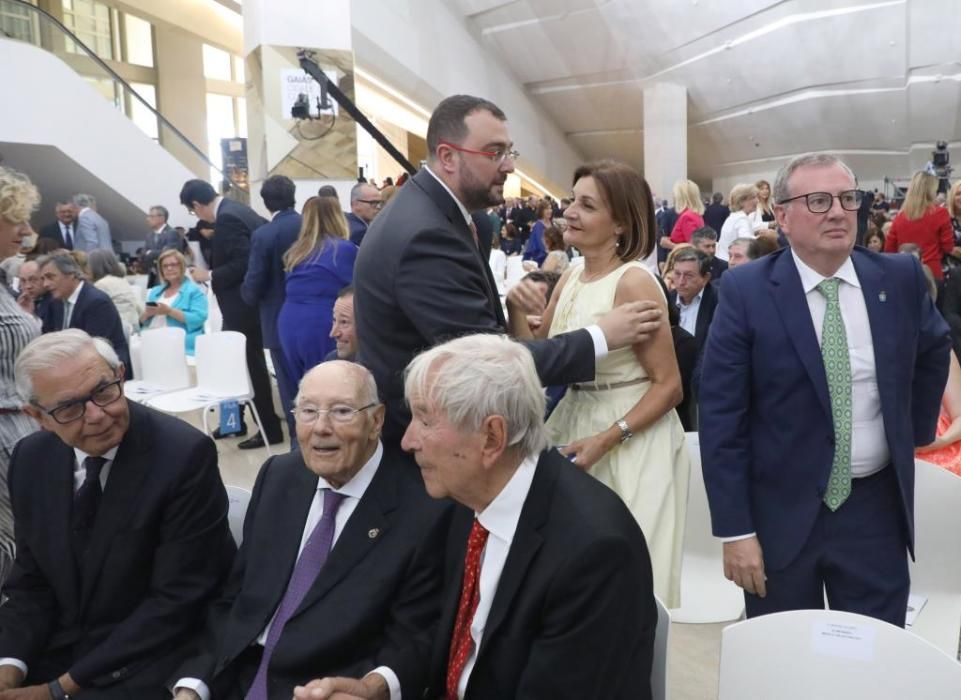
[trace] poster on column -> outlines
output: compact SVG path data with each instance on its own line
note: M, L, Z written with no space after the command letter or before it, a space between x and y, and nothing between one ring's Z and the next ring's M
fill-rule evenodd
M247 56L248 147L252 182L256 183L272 175L284 175L295 180L354 180L357 176L357 124L314 79L306 74L300 66L296 48L264 45L257 48ZM353 52L344 50L312 49L313 58L328 77L349 100L355 100Z

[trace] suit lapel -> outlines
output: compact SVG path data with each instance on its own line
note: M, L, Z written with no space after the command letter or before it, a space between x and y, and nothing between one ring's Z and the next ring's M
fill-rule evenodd
M896 308L897 299L887 300L889 292L886 288L886 276L882 268L860 251L856 250L851 255L864 298L870 324L876 368L892 368L897 366L898 351L896 346L897 336L892 331L891 317ZM897 405L896 374L890 371L876 371L877 383L882 407Z
M329 590L346 576L381 541L391 525L389 515L396 507L396 480L399 476L382 461L381 464L363 496L349 518L317 578L292 617L296 616L322 598Z
M446 671L454 627L463 583L464 562L467 541L473 520L473 512L464 507L458 507L454 516L448 538L449 543L454 545L447 548L448 564L445 580L444 599L435 641L432 668L442 676ZM443 677L438 681L443 687Z
M705 346L710 323L712 319L716 300L713 287L708 283L704 288L698 311L698 315L695 326L695 335L698 347L702 348Z
M813 385L817 396L827 416L833 420L826 376L821 352L805 295L801 283L799 274L790 250L782 251L774 263L771 278L773 297L778 308L780 317L790 339Z
M102 569L102 563L116 535L129 520L139 504L138 494L149 470L151 429L147 424L147 415L144 408L129 401L130 424L111 466L90 540L90 545L82 566L82 580L81 607L86 607Z

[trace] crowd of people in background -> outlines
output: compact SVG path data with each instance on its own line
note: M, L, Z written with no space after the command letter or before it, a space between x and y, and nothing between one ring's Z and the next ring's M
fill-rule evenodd
M197 179L182 184L178 200L198 222L190 232L172 227L163 205L147 209L148 234L134 256L122 252L90 194L53 204L54 222L34 234L28 225L40 202L27 177L0 167L0 477L12 462L17 478L0 489L0 584L10 575L0 611L0 691L31 681L51 684L52 697L71 695L110 676L140 697L248 697L262 699L336 689L357 697L512 697L522 685L530 697L648 698L657 598L678 607L690 464L684 432L700 431L716 536L724 538L725 575L744 589L749 616L811 604L799 581L822 580L835 605L903 624L912 513L902 502L915 452L961 476L961 189L919 171L902 197L861 191L846 164L823 154L793 159L774 181L745 182L706 197L691 179L678 180L665 200L629 165L608 159L577 168L568 198L502 196L516 156L502 111L487 100L461 95L444 100L430 117L427 165L411 176L353 184L345 205L329 185L299 205L294 181L270 175L257 192L270 219ZM259 474L235 564L214 448L183 424L126 401L119 387L131 377L130 338L163 327L183 328L188 356L209 327L215 305L225 330L241 332L261 431L248 437L245 419L232 434L246 450L290 441L292 452L268 461ZM112 610L104 587L86 614L76 610L85 557L99 546L95 517L121 517L113 493L122 487L143 506L129 548L112 558L106 587L134 581ZM817 562L840 551L817 527L851 526L859 517L883 521L884 544L839 566L886 573L862 595ZM72 467L56 497L66 502L74 478L73 515L52 515L68 542L50 543L34 511L44 490L20 476L31 461ZM156 469L149 497L127 475L140 458L196 465L194 472ZM57 562L80 557L79 575L52 592ZM805 441L820 434L816 479L802 460ZM918 398L909 415L891 401L913 388ZM97 628L93 641L77 643L78 625ZM764 475L784 457L784 483ZM281 405L278 417L265 352L269 355ZM126 278L147 275L143 296ZM795 397L805 420L792 422Z

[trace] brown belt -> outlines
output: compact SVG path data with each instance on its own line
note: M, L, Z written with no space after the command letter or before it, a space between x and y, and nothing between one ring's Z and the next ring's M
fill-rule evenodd
M650 382L650 378L646 377L636 379L610 383L571 384L570 388L575 391L602 391L615 389Z

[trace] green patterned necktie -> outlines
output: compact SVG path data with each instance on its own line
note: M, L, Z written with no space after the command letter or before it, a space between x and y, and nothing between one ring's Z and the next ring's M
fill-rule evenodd
M840 310L838 291L840 280L834 277L821 282L816 288L826 298L827 304L822 329L821 350L828 383L835 433L835 449L828 487L823 500L832 511L836 511L851 494L851 451L853 424L852 415L852 381L850 359L846 333Z

